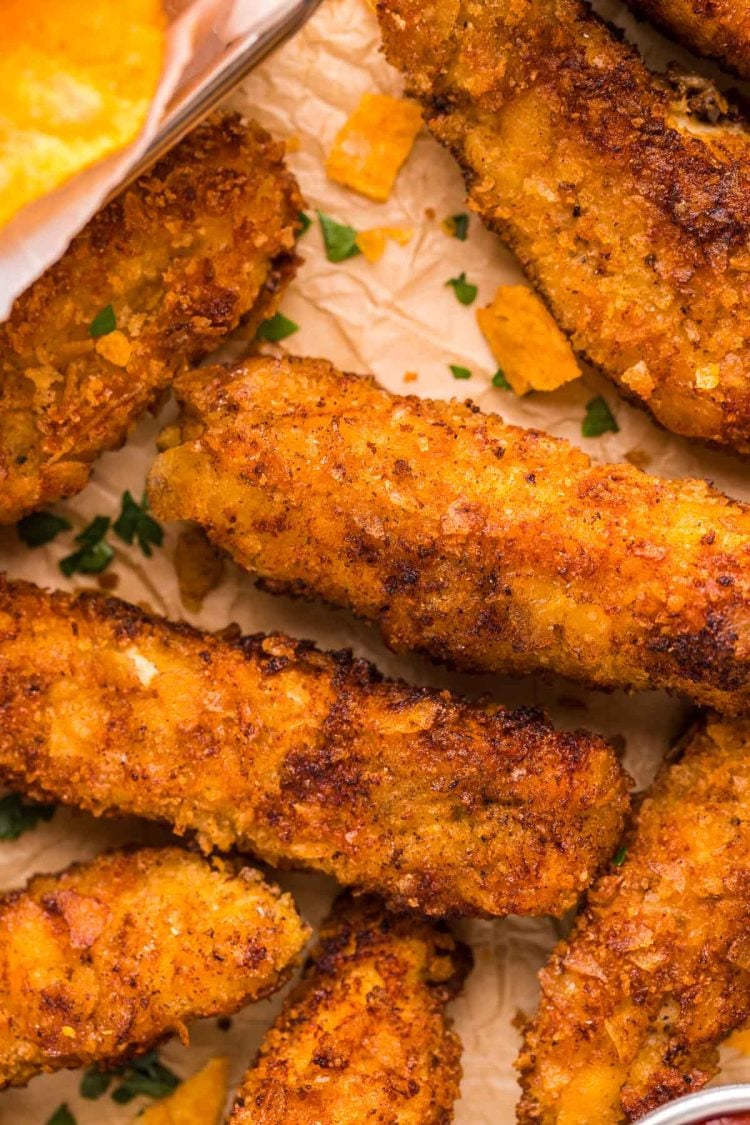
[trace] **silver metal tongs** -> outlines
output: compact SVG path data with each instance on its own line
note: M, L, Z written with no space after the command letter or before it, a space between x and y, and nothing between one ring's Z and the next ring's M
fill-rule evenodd
M321 0L278 0L271 12L266 11L251 26L248 31L229 44L219 62L213 61L210 67L193 75L183 83L168 105L158 132L141 158L128 173L126 178L111 192L109 198L116 196L160 158L209 113L257 65L273 50L297 32L320 4Z

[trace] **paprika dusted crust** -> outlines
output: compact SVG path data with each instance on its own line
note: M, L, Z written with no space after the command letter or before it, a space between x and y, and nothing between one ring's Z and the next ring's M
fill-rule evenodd
M539 1012L528 1028L518 1065L524 1092L518 1120L553 1125L613 1125L637 1119L665 1102L701 1088L718 1071L718 1045L727 1034L747 1021L750 1011L750 969L747 955L750 915L750 724L711 720L693 736L678 764L666 765L646 795L626 845L624 862L596 884L568 942L562 942L541 974L542 996Z
M229 1125L358 1125L364 1121L397 1122L401 1125L445 1125L453 1119L453 1105L459 1094L461 1045L444 1016L445 1004L459 992L471 963L470 951L445 930L425 921L386 914L376 899L343 897L336 904L305 969L301 983L288 996L281 1014L265 1037L255 1066L245 1075Z
M325 361L257 358L230 369L214 368L184 376L176 386L183 403L182 443L158 456L149 476L151 505L161 519L193 519L242 566L260 575L267 589L324 598L378 624L388 644L398 651L412 650L466 671L556 672L601 688L666 689L731 715L750 710L750 508L695 480L671 481L652 477L627 464L598 465L563 440L511 426L470 404L393 396L366 379L340 373Z
M381 679L371 665L346 652L329 654L282 636L224 639L149 615L123 602L93 594L47 593L29 584L0 581L0 782L38 798L77 805L96 814L137 815L170 823L179 833L194 833L205 848L245 848L272 864L320 869L343 883L378 891L396 907L437 915L560 914L571 907L615 848L628 807L628 778L603 739L585 732L556 732L539 712L468 703L449 693Z
M688 86L674 88L645 68L637 53L578 0L381 0L378 7L387 58L405 74L408 91L422 100L427 125L463 166L471 204L511 247L579 354L612 378L626 396L647 407L667 430L750 454L750 134L743 122L722 114L722 96Z
M186 1024L197 1018L227 1014L276 990L283 983L309 934L290 897L265 884L258 873L216 860L211 862L176 848L145 848L107 853L86 864L76 864L60 874L35 876L25 888L0 898L0 979L3 1001L0 1011L0 1086L24 1085L38 1073L97 1064L116 1064L150 1048L172 1033L187 1038Z
M160 163L96 215L71 244L64 256L16 301L9 320L0 326L0 523L12 523L27 513L84 488L97 455L122 444L131 425L166 392L174 376L220 344L224 336L244 321L258 322L273 311L281 289L295 271L294 244L301 201L295 181L283 165L283 147L255 124L242 122L237 115L224 115L197 128ZM116 328L94 339L89 332L93 320L111 304Z

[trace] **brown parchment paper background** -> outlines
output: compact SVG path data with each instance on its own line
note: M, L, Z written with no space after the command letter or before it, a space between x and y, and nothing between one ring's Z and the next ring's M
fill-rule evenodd
M390 390L442 397L467 397L517 423L541 427L581 445L597 460L616 461L635 449L649 459L647 470L667 476L706 476L732 495L750 499L749 467L663 434L642 413L623 404L608 382L591 373L555 393L521 398L490 386L495 365L476 326L474 309L490 301L498 284L522 280L508 252L472 218L466 243L445 236L439 221L464 208L464 187L450 158L425 134L421 135L388 203L377 205L326 181L322 162L336 132L365 91L401 92L401 81L380 56L376 20L364 0L328 0L303 32L263 65L229 101L257 118L279 137L296 138L288 161L297 174L311 214L316 206L358 229L387 225L415 228L408 247L390 244L380 263L368 264L362 256L334 266L326 261L316 223L301 240L304 265L282 305L283 312L300 324L300 331L286 342L294 353L324 356L348 370L373 372ZM270 597L255 590L250 577L228 567L225 583L208 597L200 614L188 614L180 602L170 559L179 528L171 526L163 549L149 560L119 544L112 570L120 578L116 594L210 629L236 621L247 631L281 629L328 647L350 646L389 673L477 694L488 692L508 704L543 704L561 726L587 726L620 739L628 766L641 786L649 781L662 753L689 718L689 708L657 692L631 697L586 692L564 682L459 676L387 652L373 631L342 612ZM519 1037L511 1022L518 1011L532 1012L536 995L536 973L563 927L562 922L512 919L461 925L474 950L477 965L464 995L452 1009L464 1046L464 1077L455 1119L462 1125L492 1125L513 1121L517 1089L512 1067ZM137 822L102 822L62 808L51 821L13 843L0 843L0 889L15 887L36 871L55 871L116 841L168 839L162 830ZM85 492L59 508L79 528L97 513L116 515L124 488L140 494L159 428L175 409L169 404L159 419L144 420L122 451L102 457ZM77 1097L80 1072L37 1078L27 1090L0 1093L0 1123L41 1125L64 1099L82 1125L131 1121L144 1100L119 1108L107 1097L89 1103ZM236 1084L279 1006L279 996L244 1010L224 1033L210 1020L194 1026L189 1049L173 1043L163 1048L163 1058L184 1078L217 1052L232 1057L231 1082ZM0 530L0 565L12 575L59 587L93 584L91 579L64 580L56 563L70 548L68 536L42 550L29 551L20 544L13 529ZM316 925L335 891L331 880L295 873L278 880L295 895L304 917ZM630 30L655 65L686 56L647 29L624 18L619 0L604 0L600 9ZM602 392L616 415L621 432L586 441L579 433L586 401ZM480 289L474 308L462 307L444 282L463 270ZM727 1049L721 1082L750 1078L750 1061ZM448 369L450 362L471 368L472 381L456 383ZM417 383L403 383L406 371L418 371Z

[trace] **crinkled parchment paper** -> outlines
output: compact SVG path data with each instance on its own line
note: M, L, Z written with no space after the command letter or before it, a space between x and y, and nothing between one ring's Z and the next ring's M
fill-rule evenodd
M748 467L659 432L644 414L623 404L609 383L591 374L555 393L519 399L490 385L495 365L475 324L474 309L461 306L444 282L463 270L479 288L478 304L489 302L498 283L520 280L518 270L498 240L472 219L466 243L445 236L439 220L463 209L464 189L451 159L426 135L421 135L388 203L378 206L325 180L323 158L337 130L365 91L400 92L400 79L379 56L376 20L363 0L328 0L304 32L255 72L230 103L256 116L279 137L294 138L290 159L308 203L359 229L387 225L414 228L414 238L405 248L390 243L382 260L373 266L360 257L335 266L326 261L317 224L301 240L304 265L281 308L302 327L287 343L298 354L321 355L352 371L372 371L391 390L438 396L465 395L514 422L541 427L584 446L596 459L616 461L635 449L648 460L648 470L668 476L707 476L732 495L750 499ZM164 550L149 561L119 545L112 570L119 578L116 594L211 629L236 621L247 631L281 629L329 647L350 646L390 673L475 694L488 691L507 704L543 704L562 726L586 726L620 738L627 764L641 785L649 781L663 751L689 718L689 708L656 692L635 697L586 692L568 683L458 676L386 652L374 632L342 612L261 594L249 577L229 568L225 583L208 597L200 614L188 614L181 605L170 560L178 529L170 526ZM477 966L453 1012L464 1046L464 1081L455 1119L463 1125L512 1122L517 1092L512 1066L519 1039L512 1022L518 1011L533 1011L537 972L563 924L514 919L464 924L461 928L473 945ZM160 830L138 823L107 824L61 809L51 821L12 844L0 844L0 885L16 886L36 870L56 870L114 840L166 838ZM79 527L96 514L116 514L123 489L139 494L154 451L154 436L174 406L167 406L161 420L145 420L122 451L102 458L85 493L59 508ZM233 1083L237 1082L279 1006L279 996L245 1010L224 1033L210 1020L193 1028L191 1046L167 1045L162 1054L181 1076L189 1075L213 1053L231 1054ZM119 1109L106 1097L94 1103L77 1099L78 1072L36 1079L27 1090L0 1093L0 1122L42 1123L62 1100L67 1100L82 1125L131 1120L140 1102ZM57 586L91 584L85 578L66 582L56 562L69 548L69 539L29 552L7 528L0 536L0 559L10 574ZM334 890L330 880L296 873L280 877L312 924L319 922ZM586 441L579 432L586 401L602 392L616 415L621 432ZM639 27L636 33L654 63L679 53ZM728 1049L722 1081L750 1076L749 1062ZM471 368L473 380L456 384L448 369L450 362ZM611 0L606 12L618 19L621 5ZM406 371L418 372L418 382L403 383Z

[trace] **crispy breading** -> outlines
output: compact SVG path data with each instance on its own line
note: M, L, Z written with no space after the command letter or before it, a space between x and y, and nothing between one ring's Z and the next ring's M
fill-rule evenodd
M0 898L0 1087L24 1085L37 1074L96 1063L114 1064L151 1047L170 1034L187 1035L186 1024L194 1019L230 1013L279 988L309 935L309 928L300 920L290 897L263 882L258 872L216 860L212 862L176 848L143 848L108 853L58 874L35 876L25 888Z
M674 1097L699 1089L718 1071L718 1043L750 1015L750 723L709 719L705 728L694 733L679 763L665 766L645 798L629 838L624 864L599 880L569 940L560 944L541 975L542 995L540 1011L527 1030L519 1064L524 1095L519 1112L520 1121L560 1125L609 1125L635 1119Z
M661 0L627 0L634 10L652 20L664 30L698 53L718 60L743 77L750 78L750 11L745 0Z
M445 1125L453 1119L453 1105L460 1091L460 1039L450 1030L444 1014L444 1005L460 991L471 962L471 953L445 930L429 922L386 914L377 899L344 897L336 903L300 982L287 999L281 1014L263 1041L256 1066L246 1074L229 1125L358 1125L365 1121L414 1125Z
M408 91L421 98L429 128L452 152L464 170L472 206L510 246L578 352L614 380L628 397L649 408L660 423L677 434L703 439L750 454L750 133L744 122L723 118L713 125L700 114L694 101L647 70L636 53L579 0L381 0L378 9L388 59L405 73Z
M137 183L99 212L74 240L62 258L16 301L9 320L0 327L0 523L11 523L28 512L80 490L88 480L95 457L121 444L132 424L158 400L176 374L220 344L224 336L243 321L258 322L274 310L280 290L296 269L293 248L301 201L294 179L283 165L283 149L255 124L243 124L237 115L223 115L199 127ZM116 330L93 339L89 332L93 319L111 304L114 311Z
M148 479L152 506L159 518L192 518L242 566L261 575L265 589L327 599L377 623L395 651L413 650L466 671L557 672L600 687L665 688L729 714L750 711L750 509L697 480L670 481L652 477L627 464L599 465L561 439L511 426L472 405L391 395L366 379L340 373L324 361L261 358L228 369L214 368L183 377L176 388L184 403L182 444L160 454Z
M448 693L381 679L370 664L344 653L322 654L310 644L278 636L226 640L146 614L126 603L93 594L72 597L0 579L0 780L35 797L75 804L97 814L134 814L171 823L178 832L194 831L205 848L239 846L272 863L322 869L342 882L381 892L396 908L416 908L427 914L563 913L584 890L615 847L628 806L627 777L603 739L583 732L556 732L539 712L468 703Z

